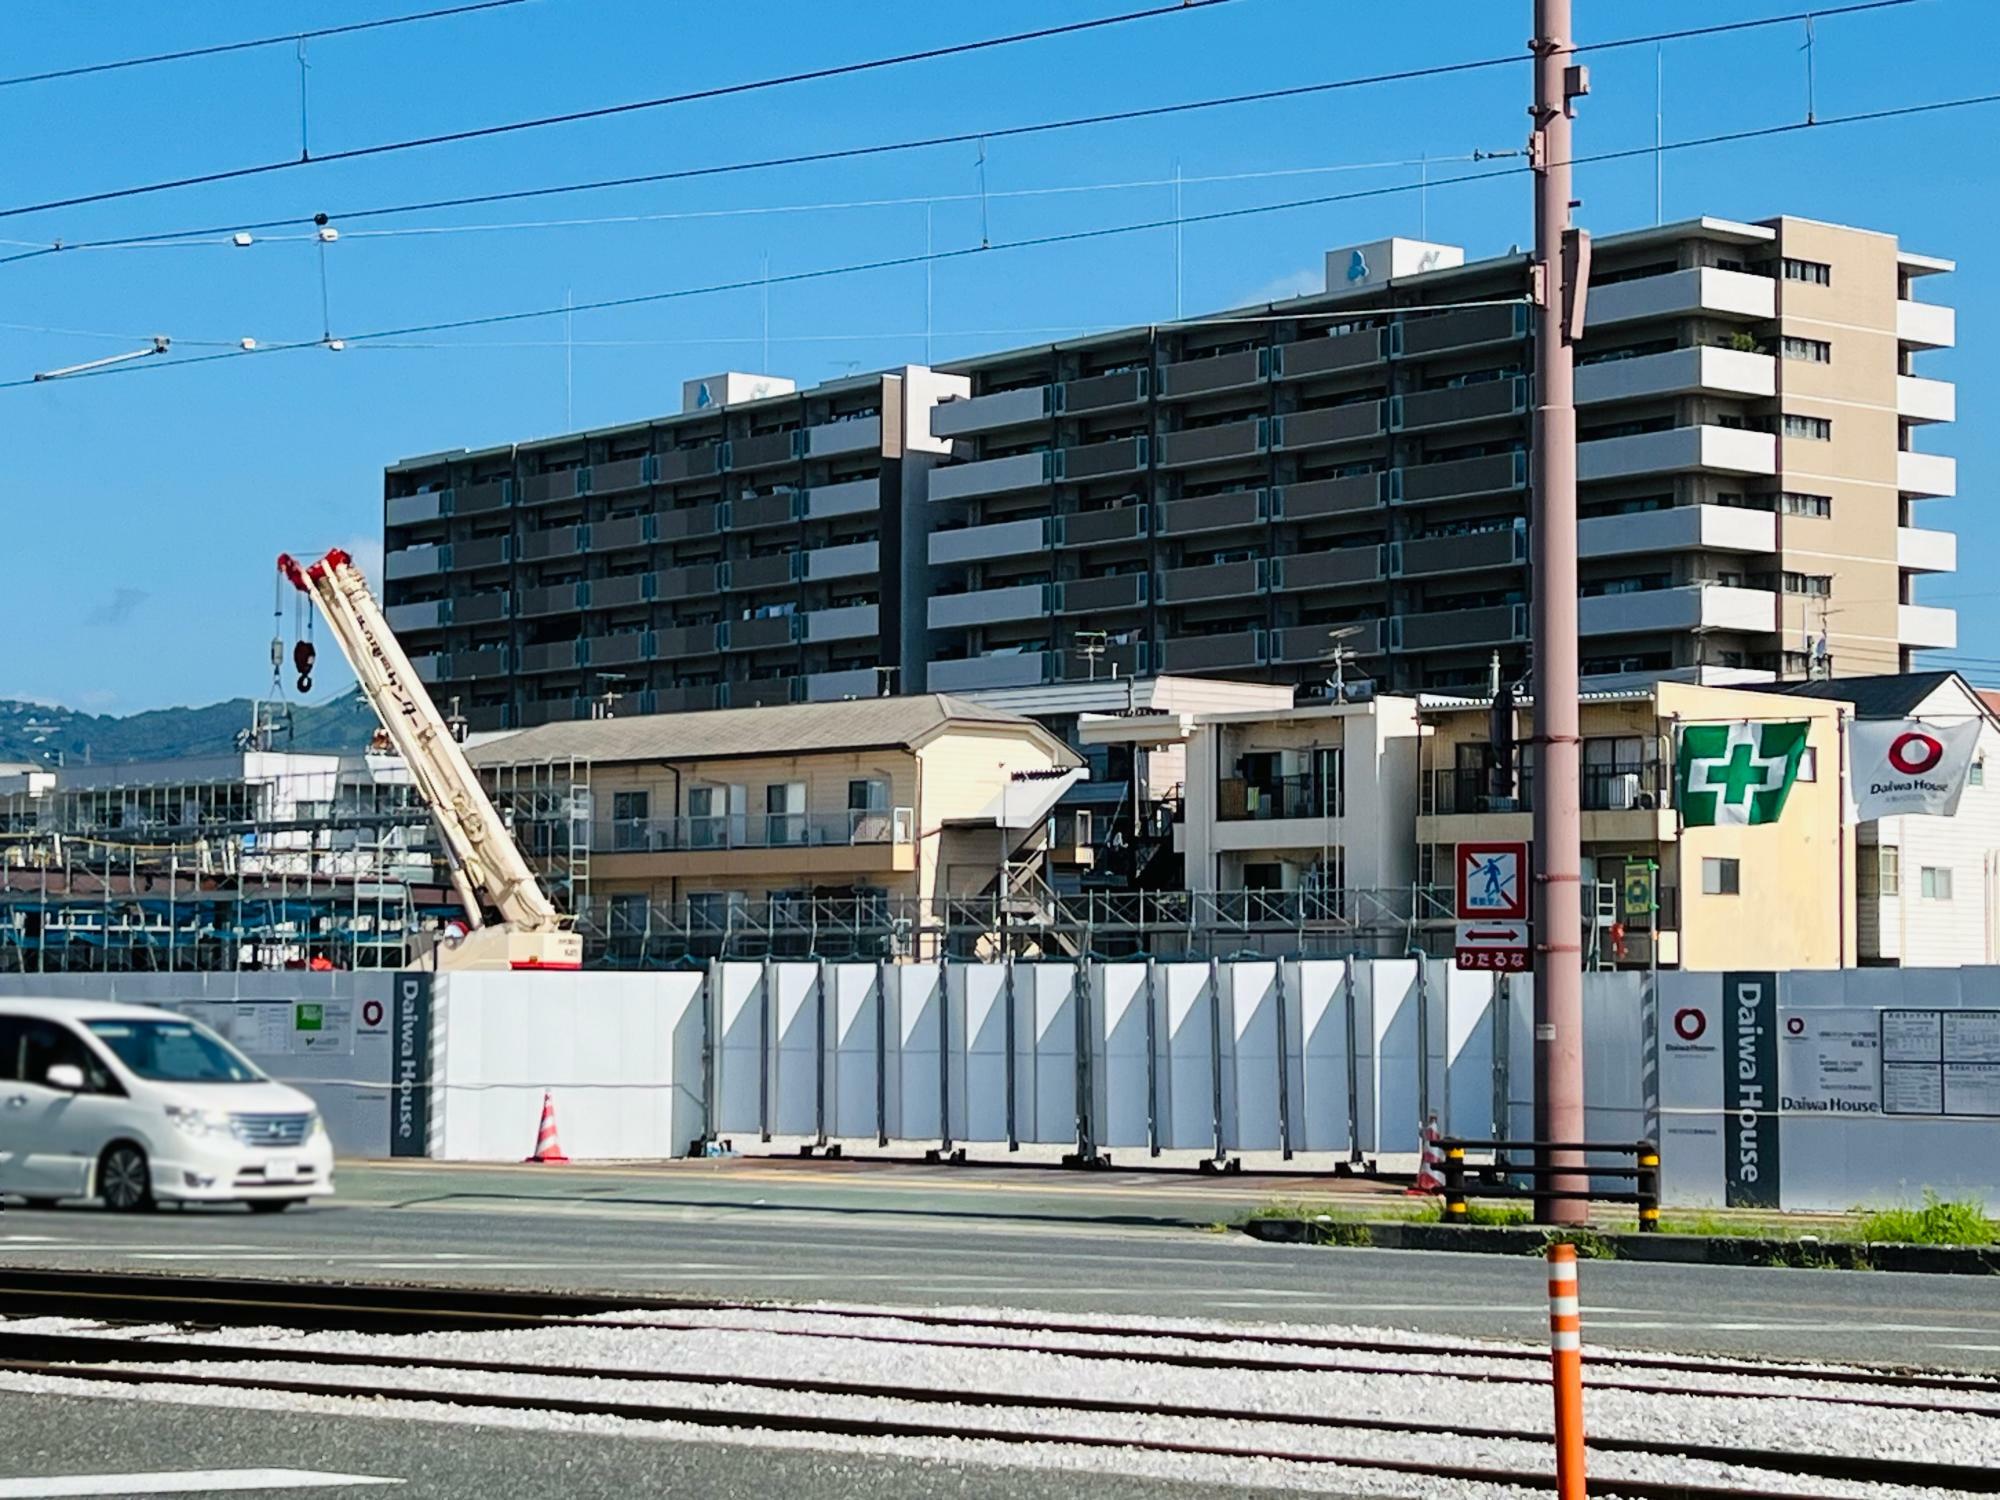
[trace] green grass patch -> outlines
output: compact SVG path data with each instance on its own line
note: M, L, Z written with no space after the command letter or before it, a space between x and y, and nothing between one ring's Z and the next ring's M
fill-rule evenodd
M1945 1200L1927 1189L1921 1207L1902 1206L1867 1213L1855 1230L1855 1237L1870 1243L1981 1246L2000 1241L2000 1225L1986 1215L1983 1204L1972 1200Z

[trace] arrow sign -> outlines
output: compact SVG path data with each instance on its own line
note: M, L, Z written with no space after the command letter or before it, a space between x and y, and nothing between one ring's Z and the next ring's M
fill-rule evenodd
M1457 924L1455 955L1459 969L1479 969L1524 973L1529 968L1530 940L1528 924L1522 921L1484 920Z

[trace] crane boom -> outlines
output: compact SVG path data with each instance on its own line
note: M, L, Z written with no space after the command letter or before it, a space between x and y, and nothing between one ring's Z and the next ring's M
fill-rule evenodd
M394 747L402 757L436 825L470 931L452 949L439 949L440 968L578 968L581 963L581 940L548 899L395 636L351 556L337 547L316 563L302 565L288 555L279 555L278 571L317 602ZM485 922L488 907L499 916L497 925Z

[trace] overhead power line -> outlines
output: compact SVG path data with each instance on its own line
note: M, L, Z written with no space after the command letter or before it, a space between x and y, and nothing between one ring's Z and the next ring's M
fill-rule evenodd
M0 88L75 78L146 66L201 58L406 25L516 6L530 0L480 0L470 3L415 13L162 53L0 78Z
M632 114L808 82L855 75L915 63L1103 29L1152 18L1185 14L1232 3L1236 0L1177 0L1170 4L971 41L651 98L322 153L314 156L268 162L0 209L0 218L147 195L187 187L248 178L312 165L369 158L388 154Z
M584 302L476 316L340 336L342 346L525 321L581 312L608 311L695 297L973 258L997 252L1039 248L1190 225L1219 222L1516 176L1530 168L1520 167L1434 178L1426 184L1402 183L1285 201L922 252L841 265ZM2000 92L1948 100L1885 108L1713 134L1679 141L1586 154L1572 158L1571 165L1590 165L1839 127L2000 104ZM113 368L72 377L84 380L328 345L327 338L275 344ZM32 379L0 380L0 390L35 385ZM1225 319L1185 319L1192 326ZM1171 326L1178 320L1163 320L1159 326Z
M1523 65L1531 60L1524 52L1391 71L1165 105L1150 106L1009 127L976 130L708 166L327 213L325 217L347 223L359 219L821 163L1075 129ZM683 103L893 65L1188 10L1230 0L1187 0L1187 4L1166 6L1012 36L563 115L552 116L221 171L0 210L0 219L273 173L309 165L365 157ZM1903 7L1922 0L1858 0L1850 4L1610 40L1571 48L1573 54L1599 53ZM309 215L79 243L78 248L293 226L317 220ZM59 243L0 260L0 265L72 247Z

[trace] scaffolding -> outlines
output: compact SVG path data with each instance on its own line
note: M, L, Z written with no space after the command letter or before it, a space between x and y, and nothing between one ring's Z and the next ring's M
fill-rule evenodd
M548 897L559 911L576 918L581 929L590 910L590 862L593 839L594 801L591 786L591 761L571 757L512 763L484 768L481 780Z
M438 869L428 816L394 762L379 758L255 754L234 759L221 775L216 761L16 776L0 782L0 973L161 972L293 967L396 968L404 963L416 931L458 915L456 901Z

